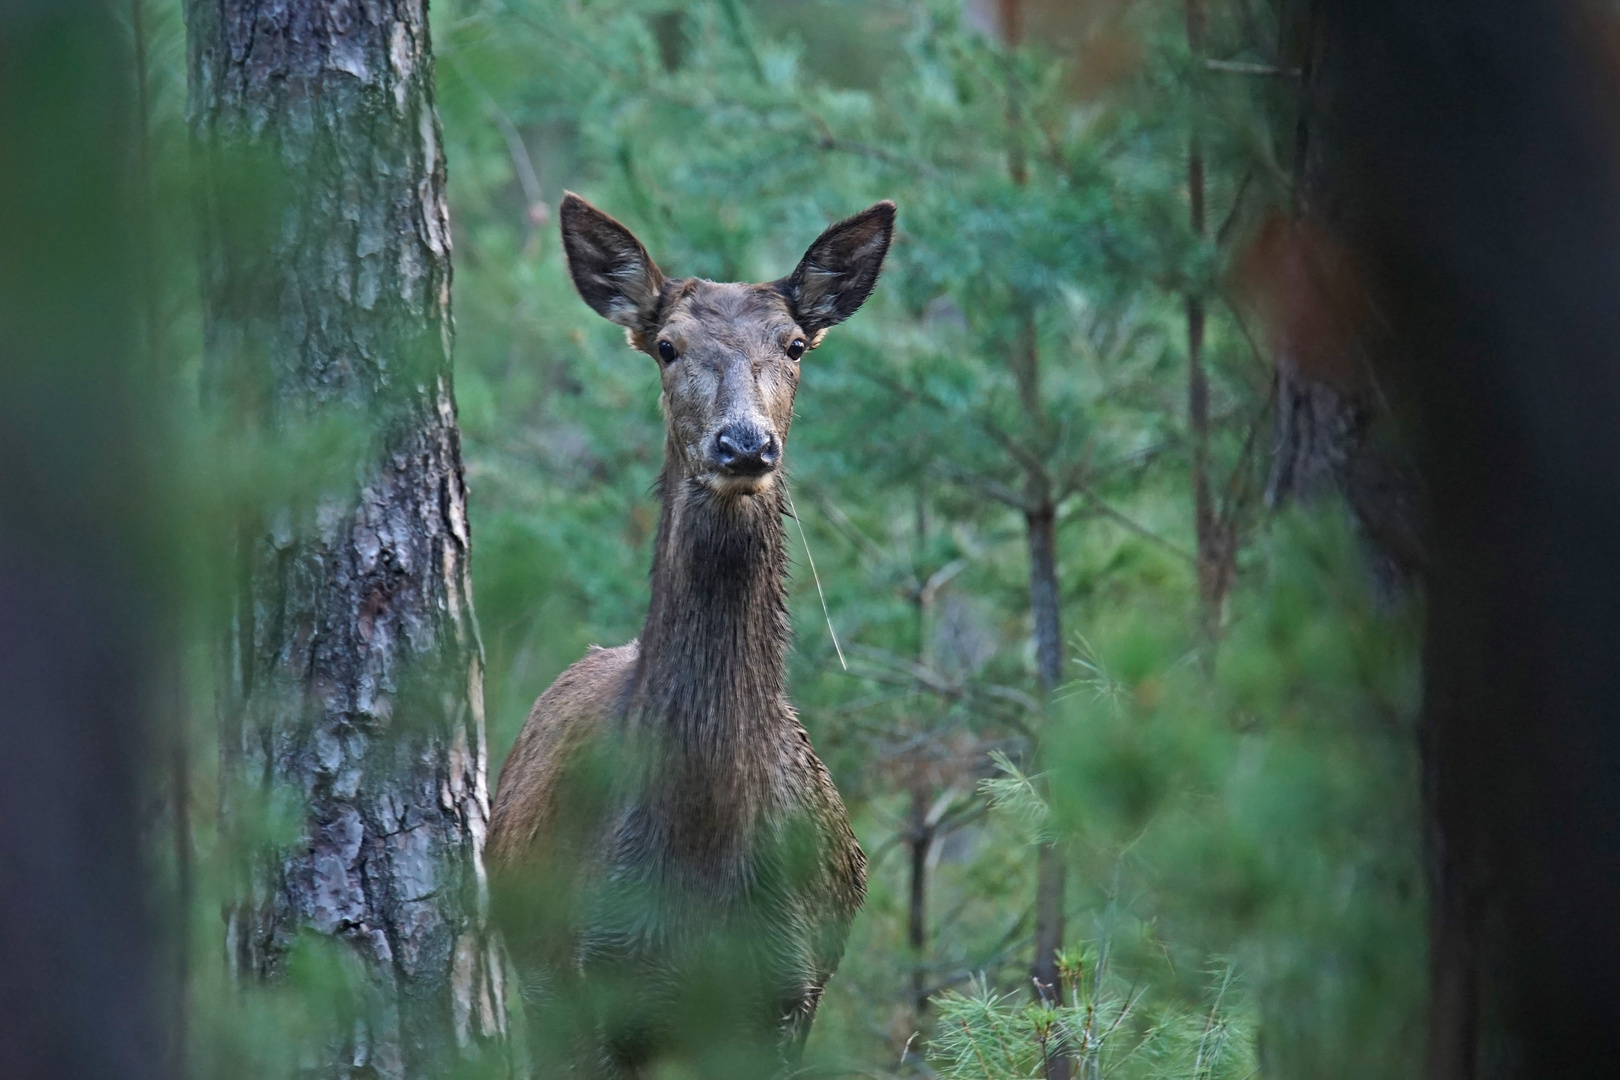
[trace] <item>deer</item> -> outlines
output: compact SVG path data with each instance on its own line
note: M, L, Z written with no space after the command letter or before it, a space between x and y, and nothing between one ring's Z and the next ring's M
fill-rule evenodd
M894 231L895 205L883 201L824 230L788 277L762 284L666 277L631 230L571 192L558 212L567 266L580 297L658 365L666 438L649 606L639 638L613 648L593 646L538 698L501 769L486 842L494 903L527 1006L550 1002L551 1028L562 1013L579 1019L573 1071L605 1077L643 1076L663 1054L703 1052L687 1037L694 1027L719 1025L729 1038L763 1049L774 1072L797 1063L824 989L838 966L865 892L865 858L838 792L787 696L785 667L791 634L786 602L785 454L802 358L863 305L875 288Z

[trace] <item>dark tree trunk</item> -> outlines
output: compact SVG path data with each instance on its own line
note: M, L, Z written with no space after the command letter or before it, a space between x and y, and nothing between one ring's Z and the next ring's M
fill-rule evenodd
M471 603L466 495L451 381L450 238L425 4L408 0L317 0L293 5L240 0L192 0L187 6L193 131L207 161L204 203L205 386L212 403L275 460L314 460L338 474L333 483L268 497L245 514L233 550L235 582L220 689L227 823L249 836L251 808L291 797L303 807L300 838L260 859L227 919L230 954L239 979L276 979L296 936L313 935L360 960L354 1019L334 1025L325 1054L331 1076L362 1066L385 1078L441 1076L452 1055L503 1035L501 967L486 928L482 849L488 812L481 648ZM337 429L343 449L321 462L308 435Z
M946 809L946 801L932 802L937 785L932 739L929 744L915 747L909 766L910 817L906 839L910 857L910 870L907 937L911 955L910 988L916 1025L922 1030L930 1003L928 984L928 881L930 860L938 834L939 816ZM940 587L948 580L948 567L928 576L918 569L911 593L914 609L918 664L930 670L935 664L932 615ZM925 559L928 551L929 516L925 493L918 491L915 512L915 559Z
M1047 502L1038 510L1027 515L1030 567L1031 602L1039 677L1044 700L1048 702L1061 680L1062 646L1060 594L1056 560L1056 510ZM1031 971L1034 993L1043 1001L1054 1004L1062 1000L1064 992L1058 958L1065 931L1065 900L1066 864L1059 844L1044 841L1037 848L1037 888L1035 908L1035 956ZM1072 1072L1072 1060L1065 1054L1049 1055L1046 1066L1048 1080L1068 1080Z
M1043 705L1048 702L1062 675L1061 601L1056 560L1056 509L1048 476L1032 470L1026 476L1026 526L1029 549L1031 611ZM1045 841L1037 846L1037 891L1035 907L1034 950L1031 972L1033 994L1040 1000L1053 1004L1064 995L1057 957L1063 942L1066 868L1060 847ZM1023 303L1015 314L1018 324L1010 344L1009 363L1030 431L1044 438L1049 429L1041 391L1038 327L1034 307ZM1020 121L1016 93L1008 93L1008 130L1015 135L1008 154L1009 178L1020 187L1028 182L1028 164L1018 132ZM999 24L1005 44L1014 48L1023 44L1024 20L1021 0L998 0ZM1062 1052L1048 1055L1045 1066L1047 1080L1070 1080L1073 1061Z
M1391 347L1377 330L1348 259L1335 240L1345 217L1323 154L1321 102L1335 79L1342 79L1337 49L1324 36L1318 0L1287 6L1293 16L1283 30L1285 60L1301 72L1300 107L1296 125L1293 170L1295 205L1284 235L1268 251L1279 273L1272 286L1278 295L1271 324L1276 384L1272 454L1265 501L1273 508L1295 501L1308 504L1331 492L1343 495L1356 518L1376 582L1388 596L1404 592L1414 583L1424 563L1418 521L1419 481L1390 429L1393 420L1374 374L1377 356Z
M154 489L145 473L152 402L134 364L134 313L125 180L131 119L126 38L110 2L55 0L51 3L0 5L0 328L0 692L0 961L0 1075L10 1080L145 1080L162 1075L157 998L162 988L154 955L158 924L147 907L154 893L144 854L142 773L160 736L144 676L174 655L161 631L162 563Z
M1215 505L1210 472L1210 424L1208 375L1203 354L1206 314L1201 282L1192 284L1185 298L1188 366L1188 427L1190 443L1200 627L1203 646L1211 651L1220 634L1226 596L1233 575L1232 554ZM1187 180L1190 229L1200 243L1206 234L1206 194L1205 161L1201 137L1196 129L1188 135ZM1209 16L1203 0L1184 0L1185 33L1190 52L1195 56L1202 54Z
M1401 348L1389 364L1418 423L1419 459L1431 503L1424 582L1428 612L1422 745L1431 894L1430 1080L1610 1077L1620 1059L1620 928L1620 662L1620 494L1620 230L1612 36L1595 7L1519 0L1323 0L1325 41L1336 53L1334 77L1324 87L1323 138L1350 245L1369 271Z
M926 983L927 907L927 879L928 863L934 839L934 831L928 819L930 801L927 789L920 774L914 782L911 793L911 826L908 838L911 859L908 916L908 942L912 955L911 988L914 1009L919 1018L927 1011L929 1002Z
M1066 866L1059 848L1054 843L1042 843L1037 850L1037 887L1035 911L1035 963L1031 971L1037 996L1049 1004L1059 1003L1063 994L1063 986L1056 956L1062 947L1065 924L1065 900Z
M1056 559L1056 533L1055 508L1048 503L1025 516L1029 549L1031 606L1038 675L1043 693L1049 696L1061 682L1062 660L1061 600Z

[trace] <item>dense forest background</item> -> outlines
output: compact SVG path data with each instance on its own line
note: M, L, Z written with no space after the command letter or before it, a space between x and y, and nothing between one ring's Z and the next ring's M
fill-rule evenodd
M536 695L590 644L616 645L636 635L646 607L662 431L655 371L574 294L556 235L556 202L573 189L633 227L666 272L724 280L777 278L826 224L885 197L899 204L899 235L874 299L806 360L788 468L794 500L792 698L850 808L871 863L870 894L811 1040L806 1075L1018 1077L1416 1076L1422 1069L1428 991L1418 749L1419 639L1407 458L1356 334L1378 335L1357 305L1319 299L1338 263L1308 222L1323 181L1310 133L1315 24L1293 5L1258 0L963 4L953 0L719 0L676 7L651 0L440 0L431 10L431 64L453 244L454 389L465 472L490 783ZM249 506L308 504L354 480L345 455L365 436L345 420L268 434L230 409L203 300L231 293L206 251L222 197L252 205L275 172L241 160L208 187L197 180L205 102L185 31L204 4L131 0L123 23L137 136L129 162L154 223L131 241L151 393L174 435L162 462L165 541L180 551L162 631L181 659L162 699L185 720L150 784L144 837L157 864L152 901L170 920L163 1011L174 1054L196 1076L327 1074L322 1054L367 1015L353 999L355 959L316 926L294 929L252 985L237 928L255 849L296 844L300 810L238 790L226 716L234 693L216 629L240 585L218 551ZM503 1019L455 1067L494 1076L511 1067ZM1059 1065L1049 1051L1058 1026L1072 1034ZM1056 970L1058 1001L1031 993Z
M1402 597L1335 502L1300 513L1277 488L1274 366L1241 258L1292 213L1299 93L1276 14L1262 5L1217 5L1199 51L1189 48L1183 4L971 6L805 2L757 5L471 4L435 13L457 250L457 390L467 447L494 762L540 688L587 646L634 637L645 607L662 431L651 367L573 296L548 210L575 188L631 225L670 272L764 281L784 273L821 226L883 197L900 205L900 233L878 295L806 361L789 469L809 553L795 543L793 699L855 812L873 866L871 894L811 1045L818 1060L910 1074L1028 1076L1041 1015L1029 1004L1040 842L1056 844L1069 868L1062 947L1073 972L1069 1000L1099 1037L1090 1068L1130 1075L1248 1075L1262 1059L1282 1076L1413 1075L1423 1039L1424 960L1415 754L1416 634ZM1059 629L1038 628L1031 604L1030 520L1052 517ZM1190 417L1188 303L1201 305L1207 403ZM1187 168L1192 139L1204 154L1204 222L1190 215ZM1056 671L1042 672L1041 631L1058 634Z

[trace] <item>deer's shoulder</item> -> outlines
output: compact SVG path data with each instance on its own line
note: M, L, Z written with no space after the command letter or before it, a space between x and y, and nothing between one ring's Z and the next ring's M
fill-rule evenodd
M559 789L583 752L610 726L622 709L639 654L639 641L612 648L591 647L585 656L565 670L535 702L500 772L487 847L491 862L498 864L520 861L550 830L557 815Z

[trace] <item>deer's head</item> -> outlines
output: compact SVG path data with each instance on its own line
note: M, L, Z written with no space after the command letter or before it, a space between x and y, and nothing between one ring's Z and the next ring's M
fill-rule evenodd
M768 490L782 464L802 356L821 342L826 330L852 315L872 293L892 236L895 206L887 200L829 228L813 243L791 275L766 284L718 283L694 278L666 279L630 230L570 192L560 206L561 231L573 281L584 300L602 316L626 328L631 344L657 361L662 379L662 404L666 420L670 476L693 480L723 496L746 496Z

